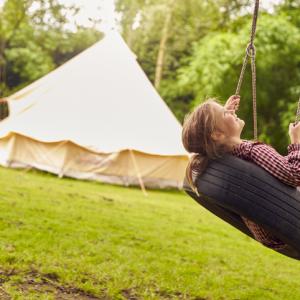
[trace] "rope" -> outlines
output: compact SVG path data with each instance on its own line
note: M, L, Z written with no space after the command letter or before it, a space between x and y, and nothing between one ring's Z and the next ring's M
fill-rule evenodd
M300 120L300 98L299 96L298 106L296 115L295 124L296 125Z
M251 45L253 45L256 31L256 27L258 15L259 7L259 0L257 0L255 1L254 14L253 12L252 28L250 42Z
M246 54L244 58L244 59L243 63L242 68L238 82L236 90L235 95L239 95L240 93L241 86L244 76L244 75L246 68L248 60L248 55Z
M252 57L251 55L251 62L252 80L252 89L253 107L253 128L254 140L257 140L258 131L257 128L257 108L256 89L256 72L255 57L255 53Z
M259 9L259 0L255 0L255 5L253 15L251 32L249 45L248 43L245 56L244 58L242 67L237 86L235 94L239 95L244 76L248 61L249 57L251 60L252 82L252 87L253 109L253 123L254 139L257 140L257 116L256 93L256 64L255 66L256 49L254 43L255 36L256 32L256 27ZM300 110L299 113L300 115Z

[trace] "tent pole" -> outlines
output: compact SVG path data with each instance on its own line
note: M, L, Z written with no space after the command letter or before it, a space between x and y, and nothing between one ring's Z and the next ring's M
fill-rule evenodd
M146 190L143 182L142 177L139 170L137 162L134 155L133 151L131 149L129 150L134 166L139 182L139 183L144 195L147 196L148 196L148 194Z

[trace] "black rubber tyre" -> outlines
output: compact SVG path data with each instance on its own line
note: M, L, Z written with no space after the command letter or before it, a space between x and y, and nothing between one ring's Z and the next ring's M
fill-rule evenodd
M197 178L196 183L200 196L197 196L185 182L184 187L185 191L200 204L216 215L251 237L253 237L247 227L239 216L246 217L267 229L284 242L290 246L286 249L278 252L293 258L300 259L300 193L295 188L284 184L261 168L250 162L245 161L233 156L229 155L221 159L212 161L207 168L204 173Z

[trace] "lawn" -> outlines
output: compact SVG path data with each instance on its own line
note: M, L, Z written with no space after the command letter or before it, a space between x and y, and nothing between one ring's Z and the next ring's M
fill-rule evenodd
M0 168L1 189L0 194L0 232L0 299L169 299L192 299L196 300L213 299L268 299L289 300L300 299L300 262L283 256L263 247L205 210L182 192L172 191L150 191L146 198L139 189L114 186L68 179L60 179L54 176L34 171L14 170Z

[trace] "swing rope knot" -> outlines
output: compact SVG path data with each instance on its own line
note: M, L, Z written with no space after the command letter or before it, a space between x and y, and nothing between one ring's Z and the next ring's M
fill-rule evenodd
M257 140L258 133L257 132L257 116L256 93L256 66L255 61L256 53L256 49L254 45L254 41L256 32L256 27L259 9L259 0L255 0L255 3L253 15L251 31L250 41L246 48L246 54L245 54L239 79L238 82L235 94L240 96L240 91L245 72L246 68L249 59L249 57L251 62L252 84L252 88L253 108L253 130L254 140Z
M256 53L256 49L254 44L253 43L249 43L247 46L246 51L246 55L251 58L255 57Z
M299 98L297 110L296 117L294 124L295 127L299 122L300 120L300 96Z

